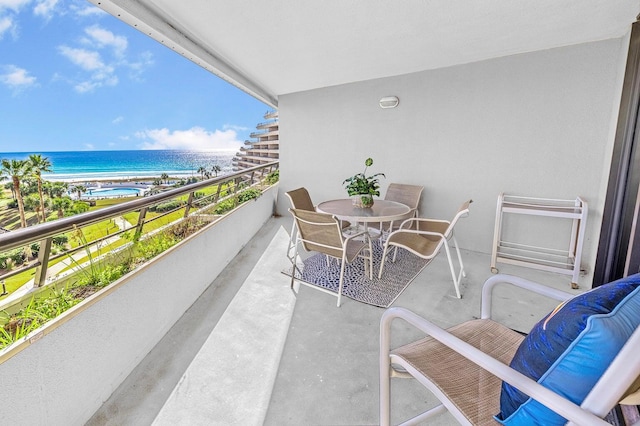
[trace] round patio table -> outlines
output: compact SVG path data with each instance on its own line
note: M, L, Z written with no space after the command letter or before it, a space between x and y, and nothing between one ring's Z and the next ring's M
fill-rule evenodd
M392 222L396 220L405 219L411 211L410 207L404 204L398 202L386 200L375 200L373 206L367 208L354 206L352 199L337 199L323 202L317 205L316 210L319 212L332 214L341 220L345 220L354 223L363 223L367 230L367 223L382 222Z

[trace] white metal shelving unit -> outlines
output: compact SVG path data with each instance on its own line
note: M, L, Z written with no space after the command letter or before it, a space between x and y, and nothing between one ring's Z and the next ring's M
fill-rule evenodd
M571 287L578 288L578 279L580 272L580 263L588 208L586 202L579 197L573 200L537 198L508 195L501 193L498 198L491 263L491 272L498 273L496 263L500 262L565 274L572 276ZM533 246L502 240L502 227L505 214L514 214L550 217L573 220L568 250L563 250Z

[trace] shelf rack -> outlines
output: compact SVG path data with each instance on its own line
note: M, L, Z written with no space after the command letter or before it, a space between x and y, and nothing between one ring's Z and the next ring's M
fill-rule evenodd
M580 272L580 265L588 208L587 203L579 197L573 200L537 198L509 195L502 193L498 197L491 264L491 273L497 273L496 263L499 262L559 273L572 276L571 287L578 288L578 279ZM572 220L572 226L568 250L561 250L527 245L514 242L510 242L502 240L502 227L505 214L514 214L551 217Z

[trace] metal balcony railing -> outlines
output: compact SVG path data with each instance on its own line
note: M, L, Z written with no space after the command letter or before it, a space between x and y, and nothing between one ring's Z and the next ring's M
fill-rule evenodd
M46 283L47 269L50 262L58 258L67 256L120 234L133 231L137 235L141 235L145 224L159 219L184 208L183 218L187 218L191 213L214 207L219 203L234 196L243 189L261 184L267 176L278 168L279 162L275 161L246 169L238 172L205 180L149 196L97 210L79 214L61 219L11 231L0 233L0 254L16 248L26 247L35 242L40 242L37 261L0 276L1 281L34 268L34 287L41 287ZM133 228L122 230L86 243L57 255L52 255L53 237L123 215L131 212L139 212L137 223ZM145 217L150 207L185 196L187 200L179 206L151 218ZM202 197L197 196L198 191L217 186L217 191Z

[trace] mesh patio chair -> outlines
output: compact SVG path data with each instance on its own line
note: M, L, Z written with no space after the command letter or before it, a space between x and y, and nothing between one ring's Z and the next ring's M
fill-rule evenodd
M382 277L385 261L390 248L394 248L392 261L395 262L398 248L404 249L424 259L433 259L444 246L457 297L461 298L459 286L462 277L466 275L459 248L454 235L454 227L460 218L468 216L469 212L469 206L473 200L469 200L462 204L452 221L421 218L413 218L405 220L397 231L392 232L385 241L382 259L379 271L378 278ZM461 271L456 275L449 245L449 239L453 240Z
M388 187L384 199L386 200L399 202L410 207L411 211L404 217L395 222L381 222L378 224L370 224L369 226L380 230L384 233L389 233L397 229L402 221L409 218L418 217L418 209L421 195L425 187L417 185L402 184L396 183L391 183Z
M576 425L609 425L603 419L617 403L638 399L638 381L640 366L640 275L614 282L577 296L520 278L506 275L494 275L485 282L482 291L481 317L444 330L409 310L396 307L389 309L382 315L380 333L380 425L390 425L392 402L390 392L391 378L413 378L432 392L441 403L401 424L417 424L448 410L461 425L496 425L498 419L505 424L564 425L567 420ZM564 303L545 317L525 336L492 319L492 290L498 284L515 286ZM428 336L391 350L392 321L399 317Z
M321 253L326 255L327 266L329 266L330 258L335 258L340 264L340 275L337 294L330 291L307 283L301 279L296 279L296 270L302 277L302 272L299 268L297 262L294 261L291 277L291 288L295 291L294 284L296 280L300 283L338 297L337 306L341 304L345 268L347 263L351 263L358 257L363 257L365 273L372 280L372 252L371 241L368 234L364 231L345 237L342 232L340 221L333 215L296 209L289 209L294 218L294 222L297 228L299 244L294 245L293 259L297 259L299 245L307 251Z
M291 208L301 210L312 211L316 210L309 193L307 189L301 186L300 188L286 192L285 194L289 199L291 204ZM294 247L298 242L298 235L296 225L294 220L290 234L290 239L287 251L287 256L292 263L295 263L295 257L292 253ZM350 223L347 221L342 221L341 225L343 229L349 227Z

